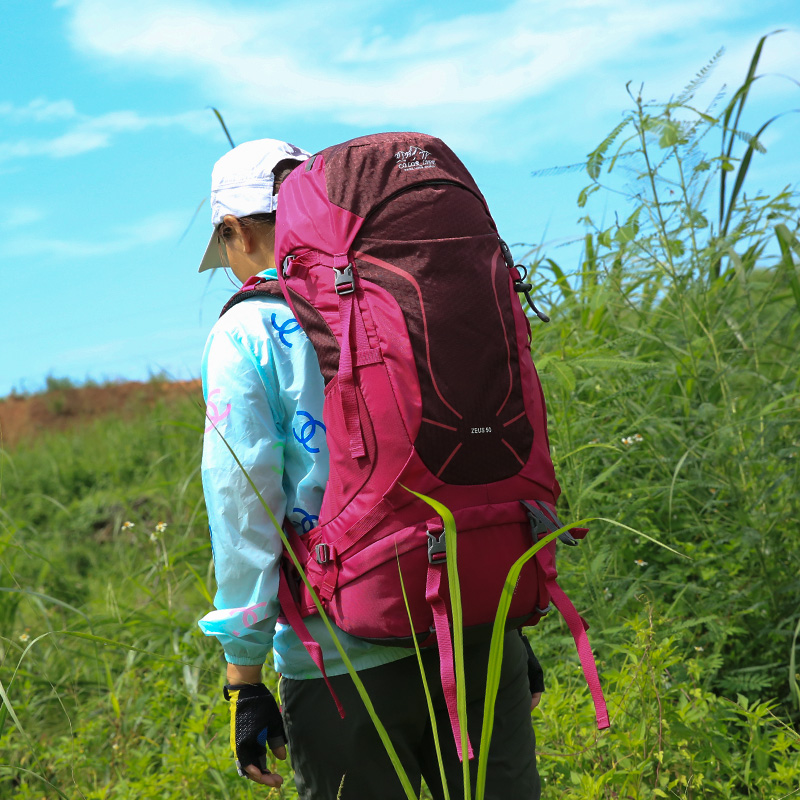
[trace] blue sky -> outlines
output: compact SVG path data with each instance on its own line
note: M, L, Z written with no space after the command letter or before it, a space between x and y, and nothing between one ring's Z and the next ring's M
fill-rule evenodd
M645 84L645 96L662 99L680 91L721 46L727 51L708 83L708 92L740 84L759 36L781 27L789 31L768 41L761 70L800 77L800 3L796 0L649 0L516 0L512 2L393 2L374 0L239 2L187 0L27 0L4 7L2 44L3 84L0 95L0 392L40 389L46 376L141 379L162 370L177 378L197 377L205 336L233 288L224 273L200 276L195 272L210 231L208 202L182 239L196 209L208 194L211 166L229 147L209 107L220 108L236 142L268 136L286 139L311 150L377 130L423 130L443 138L466 162L486 195L502 234L509 242L557 242L581 235L575 197L587 179L579 174L533 179L530 171L583 160L629 107L625 83ZM770 189L800 179L797 116L773 126L752 180ZM798 87L778 77L760 82L750 110L754 127L773 113L800 106ZM580 253L569 248L552 252L569 269Z

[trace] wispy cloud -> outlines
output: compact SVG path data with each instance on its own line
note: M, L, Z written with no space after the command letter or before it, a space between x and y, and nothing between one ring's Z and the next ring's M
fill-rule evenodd
M388 122L405 119L410 110L472 108L488 115L504 105L536 97L578 76L596 80L598 70L627 58L632 48L646 47L735 14L738 2L680 0L644 4L636 0L564 0L557 4L518 0L486 12L439 19L421 12L398 13L396 5L377 2L369 15L361 4L305 3L302 21L290 20L296 5L276 3L257 11L179 0L119 0L112 4L99 0L75 0L70 5L70 30L75 47L99 57L134 62L149 70L199 78L214 95L249 108L266 108L283 115L327 113L344 122L368 112L373 120ZM404 14L415 24L401 25Z
M197 0L64 0L71 43L85 55L198 85L210 102L222 105L229 120L245 120L243 127L296 120L333 122L358 127L414 127L438 133L456 147L486 154L491 143L506 135L510 115L532 117L532 108L542 115L568 98L576 119L623 103L625 81L646 79L657 93L677 91L671 70L686 66L686 81L724 43L737 50L736 21L756 12L743 0L562 0L558 4L532 0L510 0L490 4L480 13L459 13L457 3L436 5L409 0L400 8L386 0L355 0L333 4L324 0L276 0L269 4L229 4ZM721 66L720 81L740 78ZM753 47L752 22L745 47ZM523 136L528 141L538 135L532 129ZM793 51L800 51L796 32Z
M116 135L141 131L148 128L180 127L197 132L205 132L213 128L213 123L207 111L194 111L170 115L143 115L134 111L115 111L92 117L78 112L71 100L48 101L40 98L24 106L15 106L9 103L0 104L0 116L11 123L19 123L29 130L31 123L49 123L48 131L56 124L62 128L61 132L46 136L0 139L0 162L23 158L42 156L53 158L66 158L109 146Z
M31 101L26 106L17 106L8 102L0 103L0 116L11 122L25 122L29 121L46 122L57 120L72 119L79 116L72 101L68 100L50 101L45 98L38 98Z
M8 239L3 246L3 250L7 257L33 257L44 256L57 259L62 258L88 258L113 255L150 245L177 240L185 223L184 214L159 214L130 225L123 226L111 231L108 236L88 239L67 239L43 236L32 239L28 236Z
M31 225L45 218L45 214L41 209L28 206L14 206L12 207L0 207L0 229L6 230L10 230Z

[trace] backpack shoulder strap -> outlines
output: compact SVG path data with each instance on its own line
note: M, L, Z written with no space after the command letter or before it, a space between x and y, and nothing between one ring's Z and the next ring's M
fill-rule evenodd
M232 307L245 300L255 297L273 297L281 299L285 299L278 280L274 279L268 279L258 276L254 276L249 279L243 285L227 302L222 309L220 316L221 317Z

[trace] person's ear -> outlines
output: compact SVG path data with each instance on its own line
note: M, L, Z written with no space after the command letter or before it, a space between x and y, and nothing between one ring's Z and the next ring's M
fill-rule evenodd
M234 243L234 247L240 247L246 253L252 253L255 249L256 245L253 227L248 225L242 225L241 221L232 215L224 215L223 222L232 232L228 243Z

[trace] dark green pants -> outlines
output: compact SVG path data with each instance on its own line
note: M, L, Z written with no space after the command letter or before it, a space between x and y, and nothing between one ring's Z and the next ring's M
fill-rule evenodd
M302 800L335 800L342 784L342 800L397 800L407 797L349 675L332 677L331 681L346 711L346 718L342 720L323 680L281 680L281 693L285 722L297 788ZM527 655L515 630L505 636L504 657L489 756L486 798L492 800L539 800L540 786L535 757L535 739L530 717L530 693L527 675ZM436 799L444 798L427 705L416 657L412 657L363 671L359 674L416 792L420 791L422 776ZM425 650L423 660L434 706L449 792L451 799L463 798L462 766L458 759L439 675L438 650ZM489 643L465 647L468 729L475 756L470 765L473 790L477 769Z

